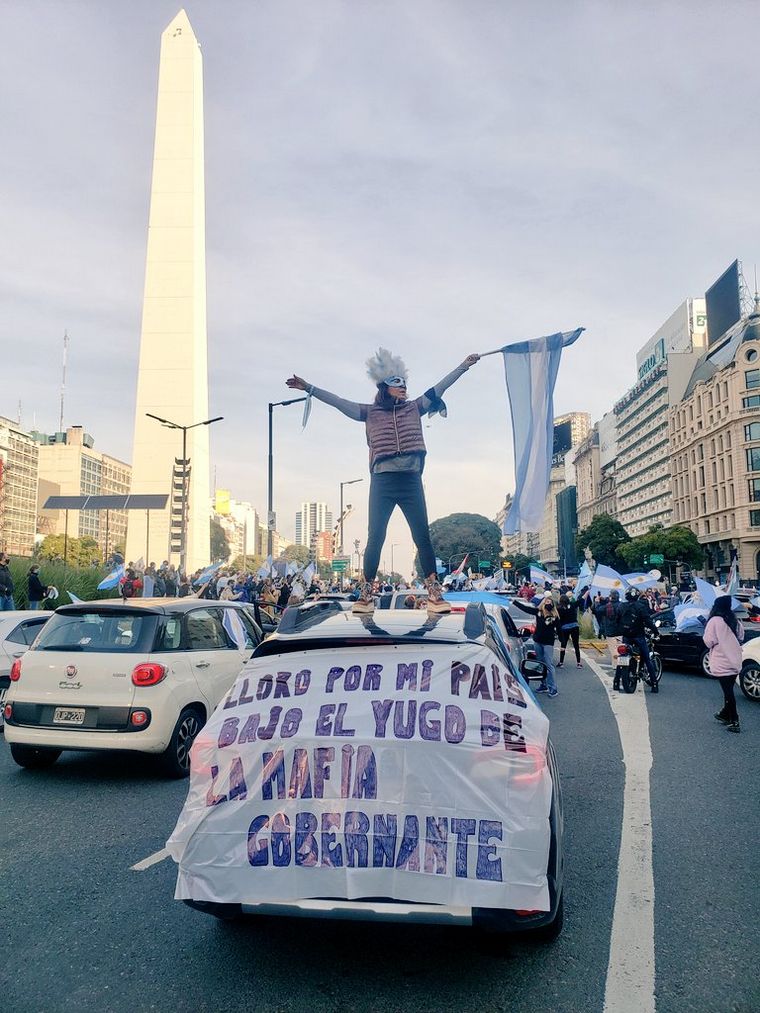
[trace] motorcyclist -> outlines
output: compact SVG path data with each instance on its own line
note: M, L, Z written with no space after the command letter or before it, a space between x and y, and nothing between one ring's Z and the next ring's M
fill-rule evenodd
M649 650L649 646L645 633L647 629L652 632L654 639L659 639L659 634L648 605L640 597L639 591L632 587L627 590L625 595L626 601L620 611L620 626L624 643L637 645L650 677L650 684L652 692L658 692L657 671Z
M597 619L601 633L605 636L614 672L613 690L620 690L620 678L617 666L618 657L617 650L622 641L621 617L624 606L620 601L620 596L618 590L612 590L608 600L602 600L594 609L594 613Z

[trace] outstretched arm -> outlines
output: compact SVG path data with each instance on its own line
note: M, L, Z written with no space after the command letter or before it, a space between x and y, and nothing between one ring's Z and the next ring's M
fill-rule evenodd
M479 360L480 355L476 354L471 354L457 367L434 386L432 390L436 400L440 399L443 393L473 365ZM420 410L424 412L429 409L432 402L427 393L419 397Z
M321 401L337 409L349 418L358 421L366 421L366 405L361 404L344 399L328 391L315 387L300 377L294 375L285 381L290 389L303 390Z

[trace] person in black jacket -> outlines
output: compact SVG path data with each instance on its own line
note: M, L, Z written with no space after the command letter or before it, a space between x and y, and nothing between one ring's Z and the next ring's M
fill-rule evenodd
M558 693L556 685L553 658L554 643L558 631L559 623L557 612L550 591L546 591L542 600L537 607L514 598L514 604L523 611L534 615L536 619L533 640L537 660L546 665L547 673L546 679L541 683L535 692L548 692L549 697L555 697Z
M648 605L640 599L639 592L634 588L629 588L626 592L626 603L621 607L620 618L621 630L624 642L633 643L638 646L651 679L651 686L652 692L658 692L658 683L656 669L651 657L645 632L648 628L658 640L659 632L653 621L651 612Z
M9 568L9 558L5 553L0 553L0 610L15 610L15 605L13 597L14 591L14 586L12 577Z
M559 627L558 634L560 646L560 655L557 667L563 667L565 654L568 641L572 641L578 669L582 667L579 644L578 604L568 594L561 594L558 603L558 610Z
M28 574L28 601L30 610L38 610L42 607L42 602L47 596L50 588L42 583L39 575L40 569L39 565L35 564L30 567Z

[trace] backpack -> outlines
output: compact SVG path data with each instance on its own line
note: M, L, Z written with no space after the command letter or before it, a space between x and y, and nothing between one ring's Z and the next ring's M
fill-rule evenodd
M135 593L134 584L130 578L124 581L122 588L122 597L127 598L133 597Z
M605 616L608 621L614 620L615 614L615 608L612 602L608 600L605 610Z
M621 629L623 637L634 637L639 635L640 631L640 620L633 607L629 606L623 610L621 621Z

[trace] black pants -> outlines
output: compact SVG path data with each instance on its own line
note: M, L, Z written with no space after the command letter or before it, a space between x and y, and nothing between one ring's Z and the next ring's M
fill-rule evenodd
M738 721L738 714L734 692L735 675L719 676L719 680L724 696L724 703L723 712L728 719L732 722Z
M571 640L573 645L577 662L580 663L581 659L579 645L579 628L568 630L559 630L560 654L559 660L560 664L564 663L565 651L569 640Z
M366 580L372 581L376 575L389 519L396 505L400 507L409 525L414 542L419 554L423 577L436 573L435 555L430 539L427 512L421 474L416 472L382 472L371 476L369 503L369 524L368 539L364 557L364 575Z

